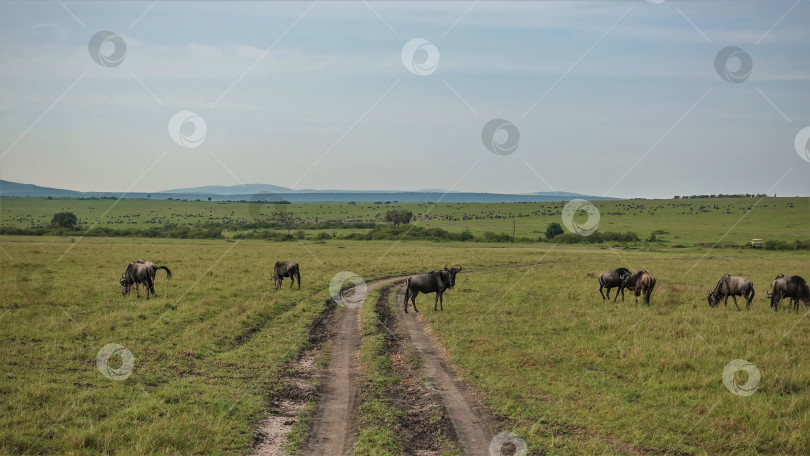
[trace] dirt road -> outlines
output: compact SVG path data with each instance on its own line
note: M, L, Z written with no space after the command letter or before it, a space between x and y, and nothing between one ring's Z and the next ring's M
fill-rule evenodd
M353 448L357 425L356 414L359 395L358 369L356 357L360 344L359 317L359 309L345 307L335 325L336 331L332 339L332 351L326 375L324 392L318 400L318 406L310 439L304 454L313 456L338 455L350 455ZM407 279L407 275L367 283L367 291L370 292L380 287L399 281Z
M467 386L461 381L438 348L436 343L417 313L412 312L407 314L401 312L397 315L407 330L409 339L408 343L417 350L425 369L425 375L431 380L441 396L444 405L450 417L456 432L459 442L466 455L474 455L489 456L489 447L491 439L495 436L495 428L492 420L480 405ZM404 286L397 295L397 302L404 302Z
M332 343L328 366L322 376L323 387L317 397L317 407L312 417L313 424L308 441L301 452L305 455L314 456L351 455L357 432L357 409L360 398L359 367L356 360L361 340L358 308L343 307L328 336ZM459 445L466 455L489 455L489 444L496 432L494 422L481 406L466 384L459 379L418 314L413 312L406 314L399 310L392 315L400 324L404 344L414 348L420 357L423 367L418 374L425 378L422 387L435 390L453 426L449 433L457 437ZM281 450L286 435L296 421L295 416L306 401L301 400L280 404L275 414L265 420L266 424L259 429L260 441L253 451L255 455L275 454ZM312 355L300 360L289 381L302 391L307 388L299 377L313 377ZM367 292L405 280L409 276L399 276L367 283ZM398 303L404 300L404 286L396 286Z

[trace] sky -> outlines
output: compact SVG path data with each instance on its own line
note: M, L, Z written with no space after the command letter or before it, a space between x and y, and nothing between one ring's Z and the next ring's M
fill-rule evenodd
M810 196L810 37L810 1L491 1L223 2L45 2L0 2L0 179L75 190L152 192L185 187L265 183L300 189L412 190L425 189L503 193L563 191L622 198L704 194L768 193L783 196Z

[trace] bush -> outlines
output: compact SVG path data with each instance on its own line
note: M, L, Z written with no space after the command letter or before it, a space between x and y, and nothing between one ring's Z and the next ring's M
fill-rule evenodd
M78 226L78 218L74 213L70 212L60 212L55 214L50 222L52 226L61 228L72 229Z
M559 235L564 234L564 230L560 224L555 222L551 222L548 226L545 232L546 239L552 239Z
M781 241L776 240L772 241L765 241L765 250L810 250L810 240L795 240L794 242L786 241Z

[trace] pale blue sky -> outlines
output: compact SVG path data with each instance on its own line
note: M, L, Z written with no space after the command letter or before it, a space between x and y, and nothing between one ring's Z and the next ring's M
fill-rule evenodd
M668 197L679 194L768 192L783 195L810 195L810 163L799 158L793 139L810 121L810 1L667 1L657 4L641 0L582 2L258 2L2 2L0 12L0 179L87 191L157 191L172 188L261 182L297 188L394 189L451 188L458 191L527 192L558 190L621 197ZM482 144L481 129L492 118L505 118L520 130L520 143L513 155L497 156ZM204 118L208 134L197 148L185 148L174 142L167 129L171 116L186 109ZM400 58L404 44L415 37L432 42L440 53L438 68L428 76L410 73ZM110 30L124 39L128 50L121 65L105 68L89 57L88 42L99 30ZM715 56L725 46L737 46L750 55L754 65L747 81L728 83L715 71Z

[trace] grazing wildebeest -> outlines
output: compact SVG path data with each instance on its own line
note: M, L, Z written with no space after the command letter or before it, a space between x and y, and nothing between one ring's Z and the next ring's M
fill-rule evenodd
M298 263L290 261L277 261L275 264L272 277L276 289L280 289L282 286L283 277L289 277L291 281L290 289L297 280L298 284L298 288L300 291L301 283L300 272Z
M601 273L598 278L599 284L600 286L599 291L603 298L609 300L609 295L612 288L616 287L620 288L618 289L614 298L614 302L617 300L620 291L624 302L624 288L623 281L626 275L632 274L627 268L617 268L619 269L608 270ZM607 289L607 296L606 298L602 291L603 287Z
M802 301L806 306L810 306L810 288L805 280L801 276L781 277L777 277L777 279L772 283L771 304L775 311L778 311L778 306L782 299L786 298L790 298L790 304L794 304L797 314L799 309L799 302Z
M138 298L140 297L139 292L139 285L143 284L147 291L147 300L151 294L157 295L154 289L154 279L157 269L164 269L167 273L167 278L170 279L172 275L171 271L165 266L158 266L150 262L146 263L130 262L126 271L122 276L119 282L122 286L122 296L128 296L133 285L135 285Z
M755 291L752 282L745 278L726 274L721 278L713 291L708 294L708 303L710 307L715 307L719 304L720 300L724 298L724 305L727 305L728 296L731 296L738 310L741 310L737 304L736 296L742 296L746 301L746 309L750 310L751 303L755 295Z
M638 297L642 293L644 293L645 304L650 305L650 296L655 286L656 281L653 275L643 269L633 274L625 275L623 286L628 289L634 292L635 302L638 303Z
M432 271L426 274L421 274L412 276L408 279L405 291L404 310L407 314L408 301L410 298L415 312L419 312L414 301L419 293L436 293L436 298L434 304L434 311L438 310L437 304L441 305L441 310L443 310L443 294L446 289L454 289L456 274L462 270L460 266L457 268L453 267L448 269L446 265L443 270Z
M151 278L154 284L155 282L156 284L156 272L157 270L163 268L158 266L154 263L154 262L140 258L134 263L144 264L151 267ZM168 273L167 274L169 279L172 276ZM137 289L137 285L136 283L136 287Z
M774 287L774 286L778 280L785 277L783 273L778 273L773 282L771 283L769 291L767 293L768 298L772 298L772 294ZM771 307L773 307L773 299L771 299Z

